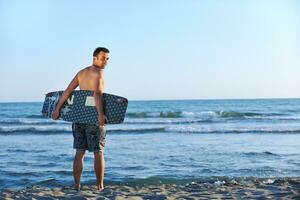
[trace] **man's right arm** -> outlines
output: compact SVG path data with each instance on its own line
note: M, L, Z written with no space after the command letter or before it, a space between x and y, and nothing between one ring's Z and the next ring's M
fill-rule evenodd
M100 73L99 76L100 77L96 79L95 84L96 86L94 90L94 96L95 106L98 113L98 120L99 126L104 126L105 124L105 119L106 117L104 112L103 103L103 86L101 85L102 83L102 73Z

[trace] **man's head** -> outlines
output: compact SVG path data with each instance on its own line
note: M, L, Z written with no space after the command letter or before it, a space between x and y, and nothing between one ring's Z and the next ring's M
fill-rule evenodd
M95 49L93 55L93 65L98 67L102 69L104 69L109 59L109 50L107 48L103 47L99 47Z

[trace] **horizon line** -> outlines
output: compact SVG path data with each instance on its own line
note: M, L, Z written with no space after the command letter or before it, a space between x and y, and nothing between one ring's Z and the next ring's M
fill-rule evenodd
M259 97L257 98L197 98L179 99L128 99L128 101L185 101L210 100L282 100L280 99L285 100L290 99L295 100L299 99L300 101L300 97ZM45 101L0 101L0 103L42 103Z

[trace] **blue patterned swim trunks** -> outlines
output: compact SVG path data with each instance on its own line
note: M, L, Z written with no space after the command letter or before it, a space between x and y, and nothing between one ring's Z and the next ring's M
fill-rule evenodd
M89 124L79 123L73 123L72 125L73 139L74 137L73 148L76 149L83 150L87 150L90 152L97 152L101 151L104 152L104 150L106 139L106 131L105 126L101 126Z

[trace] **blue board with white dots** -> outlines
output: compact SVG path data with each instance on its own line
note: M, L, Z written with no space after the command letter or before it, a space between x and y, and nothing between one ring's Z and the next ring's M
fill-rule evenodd
M75 90L70 96L64 104L61 110L60 115L60 119L65 121L82 123L91 124L98 124L98 113L96 109L93 95L94 93L93 91L85 90ZM127 99L123 97L106 93L103 93L103 104L104 112L106 116L106 124L118 124L123 122L125 117L126 112L128 103ZM51 118L53 112L59 100L63 93L63 91L57 91L55 92L51 92L46 95L42 110L42 114L46 117Z

